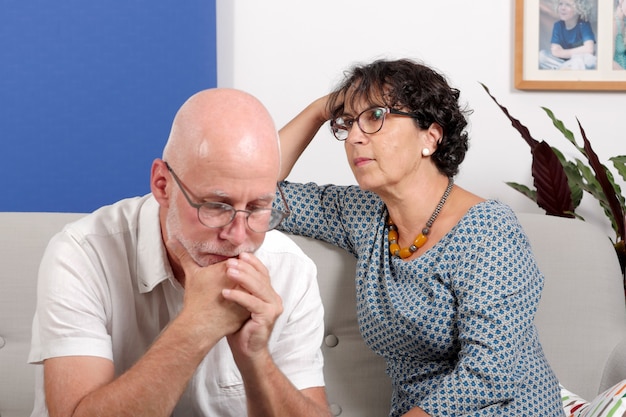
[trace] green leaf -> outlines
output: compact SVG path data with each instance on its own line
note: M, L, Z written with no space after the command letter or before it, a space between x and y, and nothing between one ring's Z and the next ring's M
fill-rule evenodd
M616 196L618 199L623 209L625 205L625 198L623 195L620 185L616 182L614 177L612 173L605 166L607 175L615 191Z
M546 113L552 121L554 126L562 133L567 140L568 140L582 152L583 150L579 148L575 140L574 135L571 131L566 128L564 124L561 120L557 119L553 112L549 109L545 107L541 107Z
M573 215L573 217L578 219L582 221L585 221L584 217L576 213L569 213Z
M626 155L619 155L621 156L617 156L609 158L610 161L612 161L614 166L619 174L622 178L622 179L626 181Z
M525 185L513 182L506 182L507 185L519 192L523 194L534 202L537 203L536 195L536 191L531 189Z

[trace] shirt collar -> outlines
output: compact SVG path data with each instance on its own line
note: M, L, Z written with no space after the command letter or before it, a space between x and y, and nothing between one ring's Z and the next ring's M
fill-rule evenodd
M159 213L160 206L153 196L152 196L145 201L144 205L140 211L138 220L137 257L138 289L140 293L146 293L152 291L157 285L166 280L170 280L173 285L179 284L175 279L167 256L167 252L164 244L161 229Z

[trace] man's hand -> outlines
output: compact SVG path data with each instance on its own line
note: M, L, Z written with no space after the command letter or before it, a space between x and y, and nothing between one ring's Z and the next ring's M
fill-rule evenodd
M250 318L239 330L228 337L228 341L234 356L239 366L243 366L242 360L248 359L253 361L256 357L269 355L267 348L269 339L276 320L283 311L282 300L278 294L273 289L267 269L257 257L250 253L241 253L238 259L230 259L226 261L227 275L236 286L223 291L224 298L241 306L250 312Z
M239 330L227 337L231 351L242 376L245 388L248 413L250 417L285 416L330 417L324 386L312 387L299 391L276 365L270 353L268 343L277 319L283 312L282 300L272 287L268 270L258 258L250 253L241 253L237 259L226 260L227 275L237 286L232 289L224 289L223 294L226 299L244 307L251 313L250 317Z
M185 291L183 308L179 316L197 328L198 334L204 334L222 337L233 333L240 329L244 322L249 319L250 313L245 307L233 301L225 299L222 293L226 291L232 291L237 286L237 282L230 280L227 273L227 261L217 263L203 268L196 263L178 241L168 243L171 252L178 260L185 274Z

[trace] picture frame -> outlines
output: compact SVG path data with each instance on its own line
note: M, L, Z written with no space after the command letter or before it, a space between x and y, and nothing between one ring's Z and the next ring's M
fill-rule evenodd
M553 57L550 50L553 26L559 19L555 6L557 0L515 0L515 28L514 87L521 90L550 90L621 91L626 90L626 70L620 66L614 68L613 56L615 44L614 28L616 0L588 0L592 6L589 23L595 35L595 66L593 66L594 56L580 55L566 63L558 63L559 67L546 67L546 55Z

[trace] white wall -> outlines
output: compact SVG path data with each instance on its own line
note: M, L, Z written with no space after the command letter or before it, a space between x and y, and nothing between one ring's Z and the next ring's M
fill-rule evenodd
M484 197L500 199L517 210L541 212L530 200L508 187L504 182L513 181L531 185L529 148L478 83L486 84L499 101L527 126L537 140L545 139L566 153L576 155L575 151L552 125L540 106L549 107L580 139L575 117L579 119L603 163L611 156L626 153L626 96L621 92L544 92L515 90L513 85L514 27L514 0L508 0L390 0L383 2L379 0L217 0L218 86L239 88L251 92L264 102L280 127L313 99L326 93L339 81L343 70L355 62L371 61L376 58L408 57L423 61L446 74L451 84L461 90L461 99L475 111L470 120L470 148L456 183ZM311 180L321 183L355 183L346 162L342 145L336 141L324 127L292 172L290 179L297 181ZM589 221L595 221L610 231L602 213L591 196L585 196L580 212Z

